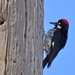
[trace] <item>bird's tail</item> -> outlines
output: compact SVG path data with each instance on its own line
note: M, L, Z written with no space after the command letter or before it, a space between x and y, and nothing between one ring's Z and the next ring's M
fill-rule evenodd
M43 61L43 70L44 68L48 62L48 54Z

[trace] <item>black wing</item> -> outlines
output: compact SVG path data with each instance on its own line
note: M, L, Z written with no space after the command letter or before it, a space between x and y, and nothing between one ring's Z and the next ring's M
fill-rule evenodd
M53 60L57 55L60 50L59 51L60 46L59 48L60 44L61 36L61 31L60 30L56 30L54 33L54 37L53 35L51 46L50 49L51 51L50 52L43 61L43 69L45 67L48 62L48 66L47 66L48 68L51 64Z
M46 67L49 67L54 59L57 55L60 50L59 51L60 46L61 36L61 31L60 30L56 30L52 39L51 49L49 50L51 50L48 56L49 60L48 58L48 66Z

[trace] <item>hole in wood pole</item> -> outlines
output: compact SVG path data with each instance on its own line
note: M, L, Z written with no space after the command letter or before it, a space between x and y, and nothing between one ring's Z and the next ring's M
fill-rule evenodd
M42 11L42 6L40 4L40 8Z
M26 38L26 34L24 34L25 40Z
M6 1L9 2L9 0Z
M7 54L6 52L5 59L5 63L7 66Z
M34 15L33 13L32 18L34 21Z
M35 56L34 58L34 75L35 75Z
M16 46L18 46L18 42L16 42Z
M28 41L28 44L30 44L30 41Z
M11 48L14 50L15 50L15 47Z
M24 75L24 73L25 72L21 71L21 75Z
M35 68L34 70L34 75L35 75Z
M21 51L21 49L18 50Z
M3 25L5 21L4 15L0 13L0 25Z
M42 32L39 32L39 36L41 33Z
M23 59L24 64L25 63L25 59Z
M25 17L27 20L27 12L25 12Z
M35 5L37 3L34 3L34 7Z
M41 18L41 14L40 12L40 16Z
M14 58L13 63L16 63L16 59L15 60Z
M31 37L34 39L34 36Z
M40 74L41 75L41 71L39 72Z
M36 39L38 39L38 36L36 36Z
M32 62L31 58L32 56L32 52L30 50L30 62Z
M40 1L42 2L43 0Z
M32 37L34 40L34 32L32 32Z
M26 2L27 0L24 1Z
M1 58L0 56L0 60L1 62Z
M36 44L37 43L33 42L35 48L36 45Z

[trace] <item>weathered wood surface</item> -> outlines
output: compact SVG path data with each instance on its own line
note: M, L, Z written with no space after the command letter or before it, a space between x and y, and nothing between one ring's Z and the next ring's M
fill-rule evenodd
M44 9L43 2L45 1L41 0L0 0L0 14L3 14L3 17L5 21L4 22L1 26L0 24L0 75L42 75L42 66L43 50L43 35L42 31L43 25L43 17L44 11L43 7Z

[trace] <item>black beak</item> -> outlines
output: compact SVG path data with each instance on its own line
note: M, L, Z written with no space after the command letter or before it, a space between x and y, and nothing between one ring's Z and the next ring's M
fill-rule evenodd
M57 24L57 22L50 22L48 23L52 24L56 26Z

